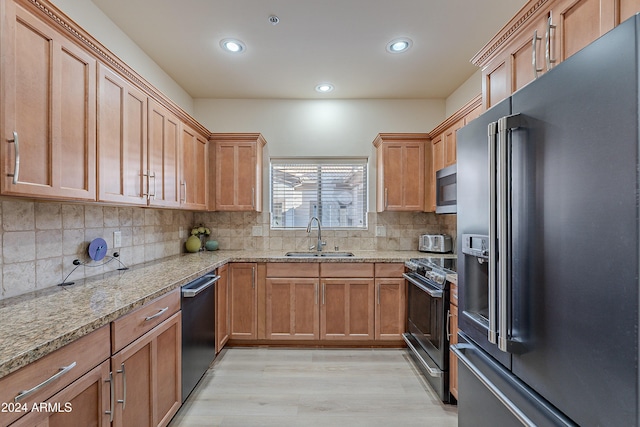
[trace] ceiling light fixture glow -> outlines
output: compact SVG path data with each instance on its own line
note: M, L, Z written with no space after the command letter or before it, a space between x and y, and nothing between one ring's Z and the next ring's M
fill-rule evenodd
M395 39L388 43L386 47L387 52L394 53L400 53L405 52L411 48L412 44L412 40L408 38L398 38L400 39Z
M233 39L227 38L229 39L224 39L220 42L220 46L226 51L233 53L240 53L246 50L245 44L239 40Z
M326 93L331 92L334 88L334 86L332 84L328 83L320 83L322 84L318 84L315 88L316 91L322 93Z

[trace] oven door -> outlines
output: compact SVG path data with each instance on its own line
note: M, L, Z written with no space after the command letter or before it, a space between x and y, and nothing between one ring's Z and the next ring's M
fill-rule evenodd
M428 283L422 276L410 272L403 275L408 283L408 296L407 311L408 317L407 332L403 336L412 354L425 374L425 377L442 401L446 402L450 400L448 373L449 358L448 341L445 329L445 318L448 301L446 291Z

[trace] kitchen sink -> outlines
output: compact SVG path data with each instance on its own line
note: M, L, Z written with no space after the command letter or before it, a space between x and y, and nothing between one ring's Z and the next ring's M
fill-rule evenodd
M328 258L337 257L352 257L355 255L350 252L288 252L284 255L287 257L300 257L304 258L319 257L324 257Z

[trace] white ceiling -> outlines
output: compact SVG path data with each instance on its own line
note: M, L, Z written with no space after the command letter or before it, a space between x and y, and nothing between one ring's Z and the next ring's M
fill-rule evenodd
M525 4L527 0L91 0L181 86L194 98L446 98L477 70L469 60ZM409 37L414 41L411 50L403 54L389 54L385 49L387 43L397 37ZM246 52L240 55L223 52L219 45L220 40L228 37L238 38L247 45ZM336 89L328 94L318 94L314 89L317 84L326 81L332 82ZM280 23L274 26L268 20L269 15L278 15Z

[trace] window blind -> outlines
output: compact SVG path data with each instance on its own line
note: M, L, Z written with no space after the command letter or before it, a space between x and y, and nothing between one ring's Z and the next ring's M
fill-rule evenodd
M311 217L317 217L324 228L367 228L367 159L336 160L326 159L271 159L271 227L284 229L295 228L306 228Z

